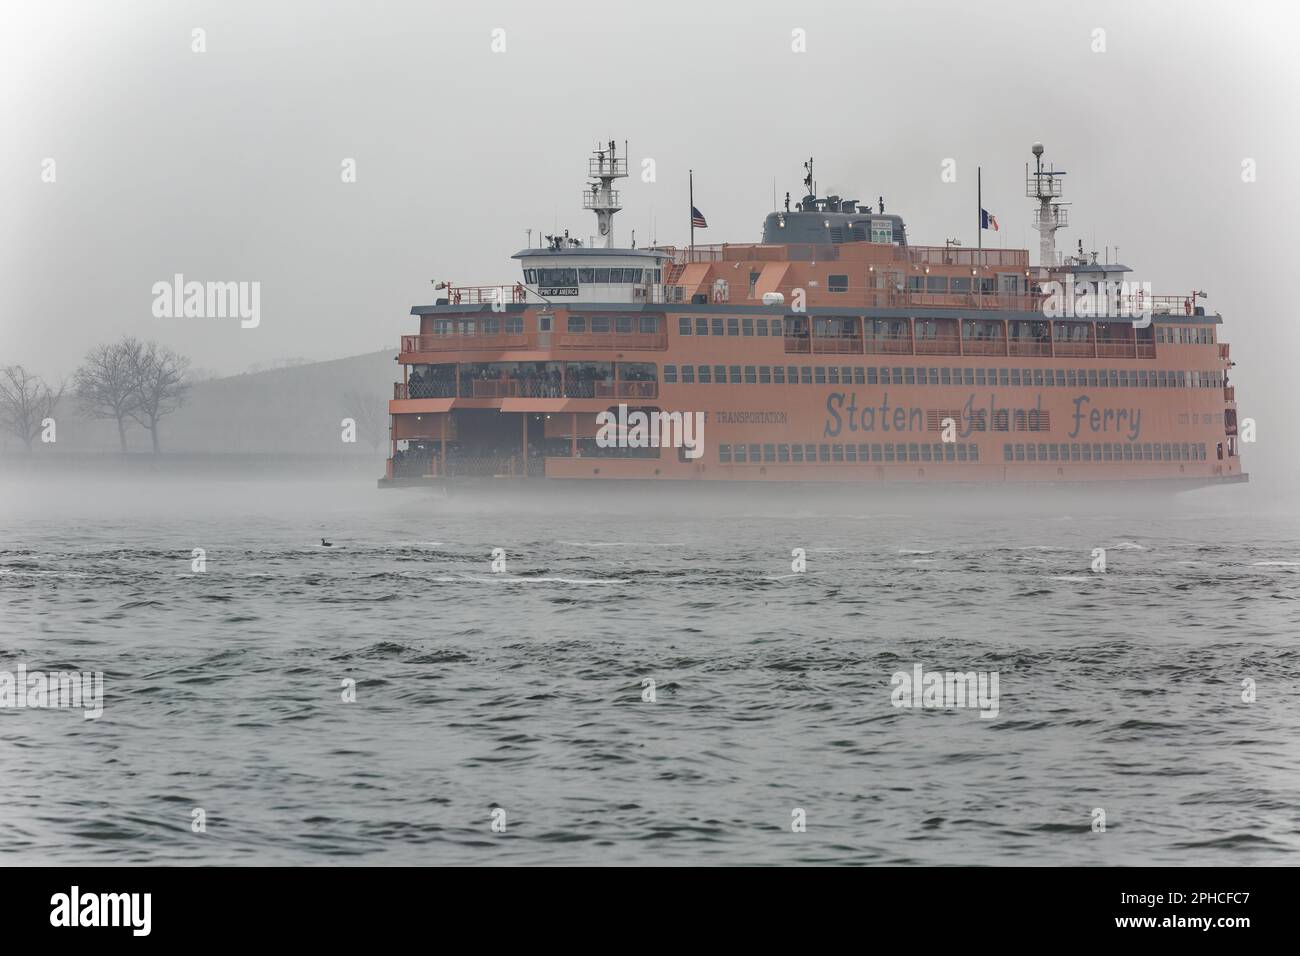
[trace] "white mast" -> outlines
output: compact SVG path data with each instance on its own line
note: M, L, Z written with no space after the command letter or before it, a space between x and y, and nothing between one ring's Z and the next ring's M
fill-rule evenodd
M595 180L583 194L583 208L594 211L598 220L598 234L605 248L614 248L613 217L621 209L619 192L611 187L615 179L628 177L626 158L617 158L615 141L609 141L606 147L594 150L589 161L589 177Z
M1050 268L1060 265L1055 248L1055 232L1068 224L1068 211L1064 203L1058 204L1053 202L1062 196L1062 181L1056 178L1067 174L1050 167L1044 170L1041 158L1045 149L1041 143L1034 143L1032 149L1035 159L1035 170L1031 173L1026 166L1026 197L1038 200L1039 206L1036 211L1033 226L1040 234L1040 268Z

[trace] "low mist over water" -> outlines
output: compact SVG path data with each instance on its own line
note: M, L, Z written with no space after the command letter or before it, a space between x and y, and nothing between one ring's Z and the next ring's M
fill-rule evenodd
M937 491L908 497L802 489L696 498L685 489L548 489L540 497L486 487L471 496L376 490L367 476L298 481L150 477L131 481L87 475L5 475L0 507L0 670L104 672L103 715L90 720L78 709L0 707L0 855L10 862L483 863L1282 863L1297 850L1296 600L1300 595L1300 517L1287 509L1246 509L1246 488L1134 500L1110 492L1036 499ZM914 706L898 689L920 669L997 675L996 709Z

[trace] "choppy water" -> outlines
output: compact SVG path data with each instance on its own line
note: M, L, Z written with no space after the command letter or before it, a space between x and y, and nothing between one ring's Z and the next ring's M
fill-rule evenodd
M101 485L90 482L5 487L0 540L0 668L104 670L106 707L98 721L64 710L0 709L0 862L201 863L1295 863L1300 845L1300 604L1300 519L1224 510L1237 488L1177 499L1160 507L1082 514L1065 501L1027 517L970 499L959 509L883 501L811 507L815 491L778 503L682 509L662 498L640 516L600 497L588 509L437 500L422 492L377 492L366 482ZM896 709L890 702L892 673L928 668L999 672L999 712ZM1107 574L1089 571L1096 547L1107 548ZM806 548L807 572L793 573L791 549ZM191 573L192 548L206 549L206 571ZM790 832L794 808L806 810L807 832ZM506 833L492 832L493 806L506 810ZM1091 832L1093 808L1106 810L1106 833ZM190 831L194 807L206 811L206 833ZM505 549L506 572L491 571L492 549ZM356 703L342 702L343 679L356 680ZM1255 680L1257 700L1242 702L1242 679ZM655 702L643 701L643 679L655 680Z

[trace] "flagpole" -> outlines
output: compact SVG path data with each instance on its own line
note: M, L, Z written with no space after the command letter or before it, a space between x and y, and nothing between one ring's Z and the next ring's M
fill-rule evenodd
M982 206L982 168L977 167L977 222L978 250L982 252L983 211Z
M694 215L693 192L693 170L689 171L690 180L689 193L690 211L689 213L691 222L690 231L690 247L691 255L688 261L693 261L694 231Z

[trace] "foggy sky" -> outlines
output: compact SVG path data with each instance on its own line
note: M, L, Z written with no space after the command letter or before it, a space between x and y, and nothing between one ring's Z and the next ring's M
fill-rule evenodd
M1065 178L1072 225L1058 235L1058 249L1112 250L1160 295L1207 289L1207 307L1224 313L1241 413L1260 421L1260 444L1244 448L1247 470L1293 475L1299 463L1290 416L1300 338L1289 295L1294 254L1297 69L1289 35L1300 18L1286 3L1105 2L1070 5L1038 2L746 3L161 3L99 4L20 0L6 4L0 35L0 364L20 362L51 378L69 375L89 346L127 333L159 340L190 356L196 366L228 373L284 357L327 359L397 346L398 335L416 329L408 308L433 301L431 278L467 284L513 282L526 229L591 234L595 218L578 207L589 151L597 140L630 140L633 167L652 156L658 181L625 180L617 237L684 244L688 233L687 168L695 168L695 203L710 220L697 242L756 241L775 190L799 198L802 160L815 155L820 191L873 200L882 193L916 244L975 243L975 166L983 166L984 204L1003 224L985 245L1037 248L1022 180L1031 142L1040 139ZM261 327L242 330L237 319L154 319L150 286L179 272L196 281L260 281ZM792 29L807 30L808 53L791 52ZM941 162L956 159L958 183L940 182ZM339 181L343 159L357 160L357 183ZM190 52L194 27L206 29L206 53ZM506 53L491 53L491 30L506 30ZM1258 182L1242 183L1241 161L1257 161ZM57 161L57 183L40 181L45 158ZM1106 53L1091 52L1096 27L1106 30Z

